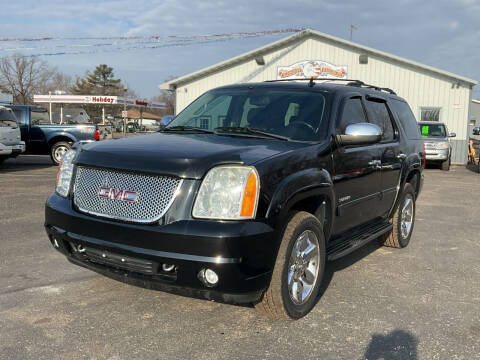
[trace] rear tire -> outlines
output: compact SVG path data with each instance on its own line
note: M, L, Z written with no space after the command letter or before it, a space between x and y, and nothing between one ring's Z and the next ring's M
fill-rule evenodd
M413 231L415 218L415 192L413 187L410 183L406 183L403 190L398 207L390 221L393 226L392 232L386 234L382 236L383 245L396 248L403 248L408 245Z
M315 306L323 277L326 258L325 241L322 226L318 219L310 213L304 212L296 212L291 214L281 235L281 243L274 267L270 284L259 303L255 305L258 310L273 318L280 319L297 319L306 315Z
M449 159L441 163L440 167L442 171L449 171L450 169L451 159Z
M71 145L67 142L59 141L61 142L54 143L51 148L50 151L51 160L53 161L55 165L59 165L64 156L66 152L70 149Z

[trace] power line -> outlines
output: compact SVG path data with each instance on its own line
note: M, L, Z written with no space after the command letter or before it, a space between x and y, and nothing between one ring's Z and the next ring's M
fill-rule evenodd
M6 44L0 47L0 52L11 52L15 51L29 54L24 55L25 57L42 56L51 56L70 55L128 51L135 49L150 49L185 46L199 44L203 44L231 40L298 32L304 30L299 28L289 28L285 29L268 30L253 32L242 32L202 35L166 35L132 36L92 37L43 37L21 38L6 38L0 39L0 43ZM58 44L62 41L68 41L67 44ZM29 43L24 45L21 43Z

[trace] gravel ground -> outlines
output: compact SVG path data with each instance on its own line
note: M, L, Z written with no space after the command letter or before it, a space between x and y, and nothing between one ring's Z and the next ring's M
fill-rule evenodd
M51 247L43 229L43 209L45 200L54 188L56 169L45 156L23 156L5 161L0 171L0 359L292 359L480 359L480 175L463 167L453 167L449 173L434 169L425 170L425 185L417 206L417 219L410 246L401 250L381 247L373 243L344 258L328 264L323 295L312 312L300 321L276 321L266 318L252 308L234 306L181 297L122 284L71 264Z

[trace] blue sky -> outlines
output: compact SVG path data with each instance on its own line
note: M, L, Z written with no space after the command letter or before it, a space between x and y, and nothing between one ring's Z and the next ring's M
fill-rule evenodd
M3 15L0 21L0 38L25 38L56 37L67 38L92 37L193 35L260 31L290 28L311 28L345 39L349 38L348 24L357 25L353 40L359 43L475 79L480 80L480 0L399 0L291 1L283 0L251 1L198 0L194 1L168 0L161 1L143 0L130 1L122 0L113 1L89 0L78 1L58 0L0 0ZM82 75L102 62L113 66L117 76L123 79L142 97L150 97L158 94L158 84L172 76L180 76L229 58L289 35L282 34L193 45L144 49L141 41L87 40L64 40L45 42L0 42L0 56L9 55L16 51L27 55L66 52L78 52L76 54L41 56L45 60L69 75ZM477 85L473 97L480 98Z

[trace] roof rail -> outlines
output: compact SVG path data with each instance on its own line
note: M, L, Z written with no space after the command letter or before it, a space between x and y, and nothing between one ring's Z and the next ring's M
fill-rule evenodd
M308 81L311 88L315 85L315 81L334 81L347 82L346 86L353 86L373 89L379 91L384 91L394 95L398 95L394 91L388 88L384 88L364 83L363 81L356 79L345 79L323 78L310 78L293 78L287 79L267 80L264 82L272 82L295 81Z
M293 78L285 79L267 80L263 82L274 82L293 81L307 81L311 82L316 81L345 81L364 84L363 83L363 82L359 80L353 79L345 79L325 78L316 78L313 77L309 78Z

